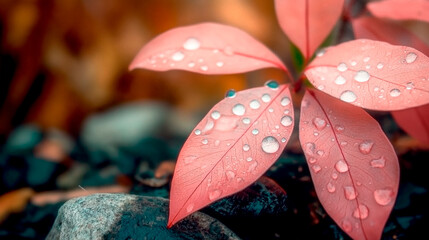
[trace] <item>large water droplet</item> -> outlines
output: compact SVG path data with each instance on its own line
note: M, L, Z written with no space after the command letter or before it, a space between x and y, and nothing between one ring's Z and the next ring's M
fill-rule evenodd
M348 69L346 63L342 62L338 64L337 69L341 72L343 72L347 70Z
M349 170L348 166L343 160L340 160L335 164L335 168L338 172L343 173L348 171Z
M189 50L195 50L199 49L200 45L200 43L198 39L194 38L189 38L184 42L183 47L184 49Z
M235 173L232 171L226 171L226 174L225 172L228 181L230 181L235 178Z
M394 90L393 88L390 92L390 96L395 97L396 97L400 96L401 92L399 89L394 88Z
M327 191L330 193L334 193L336 190L335 184L334 186L330 181L327 185Z
M257 129L253 129L252 132L253 135L257 135L259 132L259 130Z
M358 82L367 82L370 78L370 76L368 72L364 70L361 70L359 71L355 74L354 79L355 80Z
M285 116L281 118L281 123L282 125L288 127L286 126L291 126L293 122L293 121L292 117L288 116Z
M343 220L341 224L342 228L345 232L351 232L353 228L351 222L347 220Z
M349 200L354 200L357 196L357 192L356 192L354 187L352 186L345 186L344 189L344 194L346 199Z
M379 189L374 191L373 195L376 202L380 205L385 206L392 202L392 200L394 196L394 194L393 190L389 188L384 188L386 189Z
M263 102L265 102L266 103L271 101L271 96L268 94L263 94L261 98Z
M335 84L340 85L342 85L346 83L346 79L341 75L338 75L340 76L336 76L338 77L334 80Z
M350 91L351 90L346 90L341 93L340 98L342 101L350 103L355 101L357 98L357 97L354 92Z
M243 150L246 152L250 150L250 146L248 144L244 144L243 146Z
M260 102L258 100L254 99L255 100L251 100L249 104L250 108L253 109L259 109L260 105Z
M372 166L370 167L379 168L384 168L385 166L386 158L385 160L384 156L379 157L381 158L371 160L370 165Z
M270 88L275 90L278 89L279 85L277 81L273 80L268 80L270 81L267 81L264 85Z
M315 118L314 118L312 122L315 127L319 130L323 130L326 126L327 123L326 122L324 119L317 117Z
M359 151L364 154L369 154L371 151L373 147L374 143L374 142L370 140L367 140L363 141L363 142L359 144Z
M221 61L217 61L219 62L216 62L216 66L219 67L221 67L225 64Z
M214 110L211 114L211 117L216 120L220 118L221 116L220 112L215 110L215 112Z
M195 135L200 135L201 134L201 130L197 129L194 131Z
M262 150L266 153L274 153L278 151L280 147L279 143L277 139L271 136L266 136L262 141Z
M357 207L353 213L353 217L357 218L358 219L366 219L369 215L369 210L367 206L363 204L359 204L358 209Z
M182 52L179 51L175 53L171 56L171 59L174 61L178 61L176 62L183 60L185 56Z
M193 212L192 211L194 208L194 203L189 204L186 208L187 213Z
M320 172L321 170L321 166L317 165L313 165L312 168L312 170L316 173Z
M417 55L415 53L411 52L409 53L408 53L405 59L407 63L412 63L417 59Z
M245 105L239 104L237 104L233 106L232 111L235 115L240 116L244 115L246 110L244 106Z
M221 190L215 190L210 192L209 193L209 198L210 200L214 200L220 197L220 196L222 192Z
M290 104L291 101L289 97L285 97L281 99L281 104L282 106L286 106Z

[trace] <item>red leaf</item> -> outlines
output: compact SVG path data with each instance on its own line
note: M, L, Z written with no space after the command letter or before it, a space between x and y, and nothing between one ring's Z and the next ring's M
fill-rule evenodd
M386 1L372 2L367 5L368 10L375 16L381 18L387 18L397 20L417 20L429 22L429 17L428 13L429 5L429 0L384 0Z
M414 34L395 22L382 20L374 17L365 16L363 17L356 18L352 20L354 33L356 38L363 38L387 42L394 45L403 45L412 47L422 52L427 56L429 55L429 47L418 37Z
M381 233L393 206L396 198L399 182L399 170L398 161L393 148L376 121L362 109L338 100L320 92L311 93L307 91L302 101L300 121L300 142L304 151L318 197L326 211L342 229L354 239L380 239Z
M194 25L172 29L158 36L152 40L143 47L130 65L130 69L143 68L159 71L165 71L174 69L178 69L207 74L219 74L240 73L268 67L273 67L288 71L280 59L261 43L240 29L215 23L203 23Z
M404 130L411 136L423 143L429 146L429 105L425 105L419 107L407 109L399 111L393 111L391 112L395 120L403 130Z
M395 46L382 42L370 40L354 40L326 49L325 53L319 55L307 68L305 73L311 83L319 89L335 97L358 106L370 109L379 110L400 110L406 108L415 107L429 103L429 77L428 73L429 65L429 58L414 48L402 46Z
M255 181L277 160L288 141L294 126L294 115L288 85L281 85L276 88L265 87L253 88L239 92L232 98L226 98L213 107L196 127L185 143L179 155L172 183L170 195L170 209L168 225L170 227L177 222L192 213L219 199L237 192L245 188Z
M275 6L278 20L283 31L289 38L300 50L306 59L310 58L318 47L326 38L334 26L341 14L344 2L344 0L326 0L322 1L318 0L275 0Z

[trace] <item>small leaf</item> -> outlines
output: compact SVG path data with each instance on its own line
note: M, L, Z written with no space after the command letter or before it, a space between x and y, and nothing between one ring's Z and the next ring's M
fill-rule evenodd
M254 182L278 159L288 141L294 127L294 114L288 85L278 85L272 82L263 87L254 88L235 93L228 94L226 98L213 107L196 127L185 143L179 155L174 173L170 195L170 211L168 225L170 227L177 222L192 213L219 199L240 191Z
M261 43L240 29L224 25L213 23L203 23L194 25L172 29L158 36L145 45L140 51L130 65L130 69L143 68L158 71L165 71L178 69L205 74L221 74L240 73L263 68L273 67L288 71L280 59Z
M402 45L412 47L422 52L427 56L429 55L429 46L424 43L421 39L414 34L403 27L399 24L391 21L387 21L373 17L367 16L352 19L353 30L356 38L363 38L375 40L382 41L395 45Z
M275 0L275 6L278 20L283 31L289 38L301 51L308 61L315 51L328 35L341 15L344 2L344 0L326 0L322 1L318 0Z
M364 108L379 110L398 110L423 105L429 103L429 77L428 73L429 65L429 58L414 48L403 46L395 46L382 42L362 39L351 41L326 49L324 53L319 55L307 68L305 73L310 82L320 90L342 100Z
M354 239L380 239L382 231L396 199L399 182L399 165L394 149L376 121L362 109L338 100L320 92L307 92L302 101L300 121L300 142L304 151L318 197L326 211L343 230Z
M375 16L381 18L387 18L395 20L417 20L422 21L429 22L429 17L428 13L429 5L429 0L384 0L385 1L372 2L367 5L368 10Z
M392 115L400 127L411 136L423 143L429 146L429 105L424 105L419 107L407 109L399 111L391 111Z

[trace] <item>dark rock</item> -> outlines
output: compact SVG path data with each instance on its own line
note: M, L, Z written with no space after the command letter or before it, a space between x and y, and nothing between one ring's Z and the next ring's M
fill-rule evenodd
M24 125L15 129L9 136L3 148L3 151L8 154L21 154L28 153L32 152L33 148L42 140L43 134L39 127L32 125Z
M66 202L61 209L52 229L46 239L161 239L239 239L234 233L217 220L200 212L196 212L175 225L170 229L166 229L168 212L168 200L162 198L141 196L122 194L96 194L85 197L73 199Z

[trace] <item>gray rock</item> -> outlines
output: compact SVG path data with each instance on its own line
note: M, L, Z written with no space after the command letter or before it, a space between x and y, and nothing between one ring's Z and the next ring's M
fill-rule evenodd
M168 212L168 200L163 198L155 197L139 196L127 194L96 194L70 200L62 206L51 230L47 237L47 240L54 239L151 239L239 239L233 232L217 220L205 214L198 212L191 215L175 225L170 229L166 229Z

